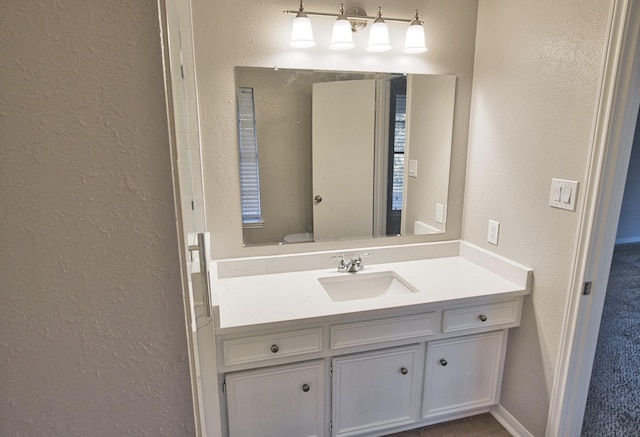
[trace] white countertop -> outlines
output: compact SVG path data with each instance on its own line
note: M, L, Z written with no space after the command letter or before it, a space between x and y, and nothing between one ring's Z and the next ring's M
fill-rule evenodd
M501 275L461 256L446 257L367 265L362 273L394 271L420 292L338 302L334 302L325 291L317 278L348 275L350 273L338 273L335 268L235 277L214 280L221 328L227 328L374 310L443 302L462 299L508 294L517 295L529 294L528 279L516 282L506 279L514 275ZM516 270L516 277L528 278L532 270L513 264L506 269ZM501 263L508 263L508 260L497 260Z

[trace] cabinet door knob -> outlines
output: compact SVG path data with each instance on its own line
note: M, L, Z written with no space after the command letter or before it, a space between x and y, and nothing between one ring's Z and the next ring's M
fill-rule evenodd
M446 359L440 359L440 361L439 361L442 366L446 366L448 363Z
M481 314L479 315L479 319L482 323L483 322L487 321L487 316L485 314Z
M303 384L302 389L303 392L308 392L310 391L310 387L307 383Z
M273 344L270 349L272 353L277 353L279 350L279 346L277 344Z
M408 369L406 367L402 367L400 370L401 374L404 375L408 374Z

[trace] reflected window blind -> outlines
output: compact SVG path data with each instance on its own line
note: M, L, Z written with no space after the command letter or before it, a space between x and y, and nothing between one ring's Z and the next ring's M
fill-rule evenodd
M393 172L392 189L392 210L402 210L404 168L405 160L404 154L406 141L406 95L396 95L395 107L394 138Z
M238 120L240 155L240 176L242 216L243 224L254 225L262 223L260 199L260 190L258 156L258 149L253 88L247 87L239 87L238 92Z

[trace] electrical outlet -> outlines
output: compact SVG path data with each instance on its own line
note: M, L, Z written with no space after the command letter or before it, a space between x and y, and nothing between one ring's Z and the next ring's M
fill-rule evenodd
M442 204L436 204L436 223L443 224L447 223L446 222L446 205Z
M488 228L487 241L492 244L497 245L498 245L499 231L500 223L496 221L492 220L489 220Z

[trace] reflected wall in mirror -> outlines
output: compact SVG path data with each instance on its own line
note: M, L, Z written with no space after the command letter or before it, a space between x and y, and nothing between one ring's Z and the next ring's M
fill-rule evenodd
M455 75L409 75L368 72L343 72L235 67L237 93L243 238L245 245L281 244L444 232L445 228L455 91Z

